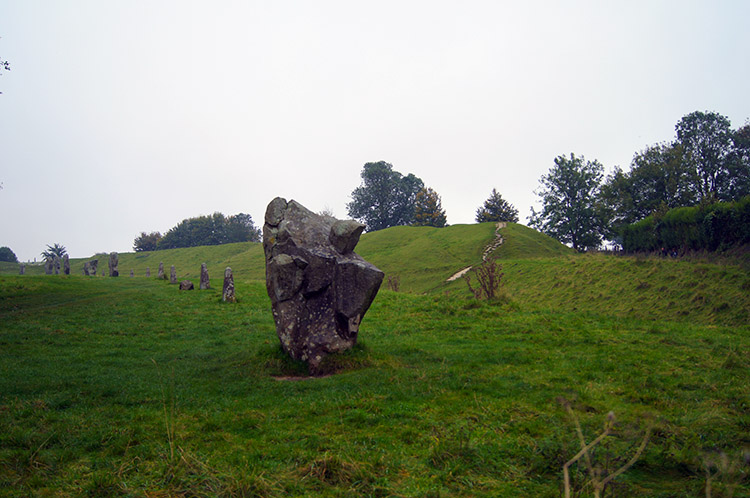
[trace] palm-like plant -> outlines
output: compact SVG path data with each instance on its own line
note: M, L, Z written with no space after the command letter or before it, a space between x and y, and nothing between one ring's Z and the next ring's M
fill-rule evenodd
M54 259L57 255L61 260L66 253L66 249L63 245L55 243L51 246L47 244L47 249L41 253L41 256L46 259Z

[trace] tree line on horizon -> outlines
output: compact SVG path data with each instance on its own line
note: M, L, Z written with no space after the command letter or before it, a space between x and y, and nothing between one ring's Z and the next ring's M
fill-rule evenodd
M618 166L605 179L603 165L596 160L590 161L574 154L558 156L549 172L541 177L539 189L535 192L543 205L540 211L531 210L529 225L580 251L599 248L606 239L622 246L628 226L650 217L662 218L670 209L739 201L750 194L750 123L734 131L728 118L717 113L696 111L683 117L675 126L676 136L672 141L652 145L635 154L627 172ZM446 226L446 218L439 195L411 173L405 176L394 170L391 164L382 161L365 164L361 173L362 184L351 193L352 200L347 206L349 216L364 223L368 232L398 225ZM491 195L476 212L476 221L518 221L518 211L493 188ZM714 214L710 230L737 230L735 221L718 222ZM710 210L723 213L727 220L732 217L730 207Z
M217 245L238 242L261 242L261 231L255 225L250 214L241 213L229 217L217 211L213 214L184 219L163 235L159 232L142 232L134 241L134 250L138 252L209 245Z

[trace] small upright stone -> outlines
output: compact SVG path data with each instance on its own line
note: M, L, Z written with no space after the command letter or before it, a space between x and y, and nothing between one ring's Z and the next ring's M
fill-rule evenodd
M54 259L50 257L45 258L45 274L50 275L52 275L54 267Z
M157 276L158 279L166 279L163 262L160 262L159 264Z
M151 275L150 271L150 267L147 267L146 270L146 277L150 277Z
M53 263L54 265L54 274L57 275L59 274L61 266L61 260L59 256L55 255Z
M130 277L133 278L134 276L134 270L131 269L130 272Z
M85 276L89 276L90 275L89 262L84 262L83 269L83 273Z
M20 264L19 270L19 274L22 275L26 274L25 273L25 264Z
M236 302L235 292L234 285L232 269L228 266L225 270L223 286L222 300L225 302Z
M94 259L89 262L89 275L93 276L97 276L98 264L98 259Z
M63 271L65 275L70 275L70 265L68 253L63 256Z
M117 252L111 252L109 256L109 277L119 277L118 265L119 259Z
M200 273L200 282L199 286L200 290L210 289L210 282L206 263L202 263Z
M172 264L170 271L170 283L173 284L177 284L177 279L175 266L173 265Z
M182 281L181 281L179 286L179 290L194 290L194 284L189 280L184 280Z

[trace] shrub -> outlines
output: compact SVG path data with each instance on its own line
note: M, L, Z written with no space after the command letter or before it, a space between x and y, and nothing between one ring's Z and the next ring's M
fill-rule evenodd
M13 262L17 264L18 260L14 252L8 247L0 247L0 261L7 262Z

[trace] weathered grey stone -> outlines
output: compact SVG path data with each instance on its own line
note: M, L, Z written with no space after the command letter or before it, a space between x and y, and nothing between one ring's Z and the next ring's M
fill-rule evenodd
M236 302L233 274L232 270L229 266L225 269L223 285L222 300L226 302Z
M174 265L172 265L170 269L170 284L176 284L177 282L176 270Z
M133 278L134 276L134 270L131 269L130 272L130 277Z
M202 263L200 273L200 282L199 286L200 290L210 289L210 282L206 263Z
M89 273L92 277L97 275L98 265L98 259L94 259L94 260L89 261Z
M70 267L69 256L70 255L66 254L63 257L63 271L65 275L70 275Z
M90 271L89 268L89 264L88 262L84 262L83 269L83 273L85 276L89 276Z
M49 257L45 259L45 274L50 275L53 273L54 267L54 258Z
M146 277L150 277L151 276L150 267L147 267L146 270Z
M160 262L159 264L157 278L162 279L166 279L163 262Z
M111 252L109 256L109 277L118 277L119 273L118 269L119 257L117 252Z
M194 290L194 284L189 280L184 280L180 282L179 286L179 290Z
M61 266L61 260L59 256L55 255L53 262L54 268L54 274L57 275L59 274Z
M25 273L25 264L20 264L19 269L19 273L20 275L24 275Z
M268 204L263 231L263 242L266 261L266 283L281 346L292 358L307 362L311 373L317 373L321 360L328 354L347 350L356 344L360 322L376 295L384 276L383 272L353 252L364 226L352 220L343 221L313 213L295 201L276 198Z

